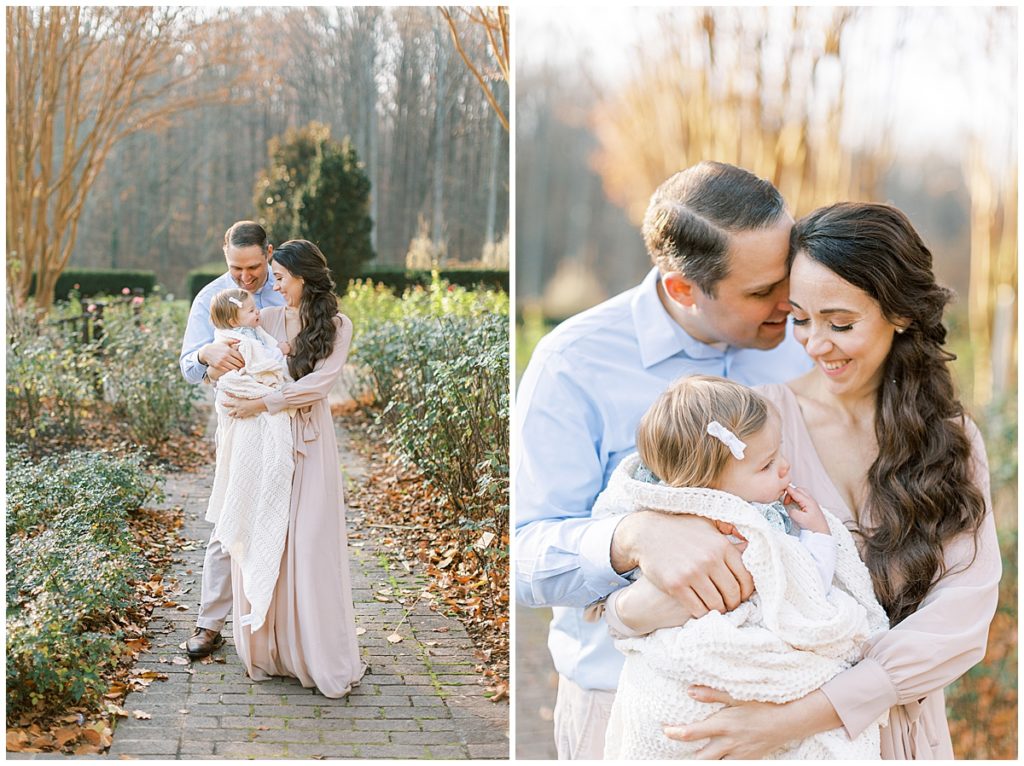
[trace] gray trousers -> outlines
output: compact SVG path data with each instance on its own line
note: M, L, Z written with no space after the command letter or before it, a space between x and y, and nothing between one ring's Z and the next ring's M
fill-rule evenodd
M231 567L231 556L223 547L219 541L211 539L207 547L204 561L201 588L201 599L196 627L211 629L218 631L222 630L232 606Z
M558 760L602 760L604 752L605 735L615 695L613 691L584 689L560 674L559 678L554 715L554 731Z

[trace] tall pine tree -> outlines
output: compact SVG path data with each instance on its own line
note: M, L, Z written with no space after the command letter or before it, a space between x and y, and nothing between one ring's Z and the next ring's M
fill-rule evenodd
M283 137L269 141L270 164L256 182L255 201L260 223L264 225L272 242L279 243L297 237L315 242L324 254L333 273L340 292L344 292L349 280L359 274L364 264L374 257L371 241L372 221L369 215L370 182L349 139L340 142L330 139L330 128L315 121L302 128L288 131Z

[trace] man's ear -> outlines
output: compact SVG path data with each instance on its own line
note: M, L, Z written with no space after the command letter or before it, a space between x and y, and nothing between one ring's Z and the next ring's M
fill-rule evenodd
M698 289L695 284L684 276L681 272L675 271L665 273L662 277L662 284L668 296L675 302L684 307L689 308L695 306L695 292Z
M268 243L266 247L267 251L266 259L268 263L272 257L274 248L273 245Z

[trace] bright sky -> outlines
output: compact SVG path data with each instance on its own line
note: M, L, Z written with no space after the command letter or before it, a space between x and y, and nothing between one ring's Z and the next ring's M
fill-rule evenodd
M969 129L985 136L995 163L1006 167L1016 140L1017 92L1017 10L1004 8L1002 18L988 31L990 9L974 7L902 8L873 7L861 9L862 16L851 22L843 38L844 54L858 65L846 81L848 103L861 103L860 109L851 109L850 135L878 131L882 120L891 113L893 147L905 155L921 155L931 151L960 153ZM613 85L629 76L631 53L639 42L658 37L658 16L666 8L584 8L578 7L520 8L516 15L516 47L518 66L529 67L546 60L570 67L588 66L600 81ZM895 58L891 52L898 44L902 53ZM761 8L750 8L749 13L761 14ZM789 9L775 8L775 12L787 14Z

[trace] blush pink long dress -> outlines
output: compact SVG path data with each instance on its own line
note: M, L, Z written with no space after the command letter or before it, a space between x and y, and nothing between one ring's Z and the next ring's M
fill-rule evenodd
M306 687L316 687L325 697L344 697L360 681L366 669L357 645L347 543L343 489L335 432L327 398L347 359L352 336L352 322L339 314L335 321L338 331L331 355L317 364L313 371L263 399L272 414L290 407L298 408L292 422L295 461L287 536L275 590L264 625L255 633L237 618L250 612L243 592L240 568L232 561L234 636L236 648L252 680L265 680L272 676L294 676ZM280 342L286 339L284 306L261 310L261 326Z
M974 480L984 496L988 512L977 535L977 556L971 536L964 536L947 545L944 558L948 575L934 585L916 612L875 640L867 649L863 660L821 687L852 737L857 735L869 724L887 714L888 725L881 728L881 746L883 759L950 759L954 758L942 690L983 658L990 624L997 605L1001 563L991 505L987 457L981 435L974 423L967 421L967 431L972 443ZM785 385L773 384L757 387L781 412L784 450L791 465L793 483L806 488L821 506L828 509L852 529L857 528L853 514L829 477L811 439L794 392Z

